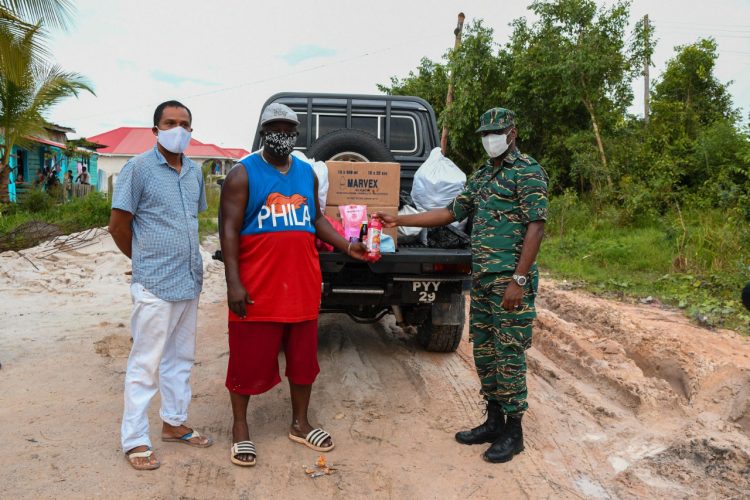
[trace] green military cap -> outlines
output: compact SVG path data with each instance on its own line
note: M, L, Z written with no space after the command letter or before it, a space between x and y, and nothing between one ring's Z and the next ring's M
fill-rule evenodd
M503 130L511 126L515 126L515 113L512 111L501 107L497 107L489 110L482 114L480 121L480 127L475 131L477 132Z

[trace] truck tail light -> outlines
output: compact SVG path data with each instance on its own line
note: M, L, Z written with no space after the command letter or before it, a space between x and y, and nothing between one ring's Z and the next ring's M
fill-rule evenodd
M471 264L450 264L434 263L433 266L433 272L437 273L452 274L471 274Z

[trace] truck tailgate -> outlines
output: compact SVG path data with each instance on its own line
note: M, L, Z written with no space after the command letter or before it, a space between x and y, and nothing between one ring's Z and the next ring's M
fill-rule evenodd
M396 253L383 253L379 261L375 263L365 263L357 261L342 253L336 252L320 252L321 272L326 273L338 273L347 265L358 264L362 266L368 266L374 274L419 274L432 273L436 264L443 266L471 266L471 249L458 249L454 250L419 247L399 248Z

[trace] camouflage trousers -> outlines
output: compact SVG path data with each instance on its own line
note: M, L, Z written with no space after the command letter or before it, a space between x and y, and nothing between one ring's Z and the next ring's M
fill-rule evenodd
M481 383L481 394L484 399L498 402L504 414L520 414L528 409L526 378L527 365L525 352L532 344L532 322L536 315L534 302L538 287L538 272L534 269L530 272L529 281L525 286L522 306L519 310L505 311L502 307L503 296L508 285L512 280L512 273L504 274L483 274L475 277L471 295L470 337L473 344L473 354L477 372Z

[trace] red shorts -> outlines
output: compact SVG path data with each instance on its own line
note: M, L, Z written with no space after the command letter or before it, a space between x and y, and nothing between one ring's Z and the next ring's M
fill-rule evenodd
M261 322L229 322L229 357L226 384L229 391L245 395L257 395L268 391L280 382L278 355L283 345L286 361L286 369L285 374L292 384L311 385L320 371L317 358L317 342L318 338L317 319L295 323Z

